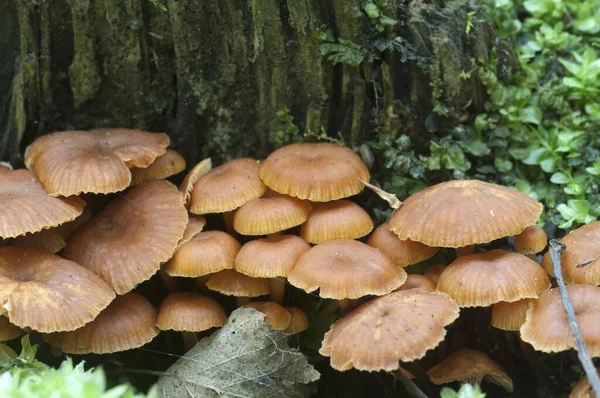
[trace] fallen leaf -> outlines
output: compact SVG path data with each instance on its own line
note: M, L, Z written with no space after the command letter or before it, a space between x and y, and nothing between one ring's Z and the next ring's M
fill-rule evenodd
M158 387L161 397L178 397L203 398L227 396L232 397L304 397L309 395L308 383L318 380L320 375L308 362L306 357L299 350L290 348L287 341L289 336L279 331L274 330L263 321L264 315L254 309L239 308L231 314L225 326L211 336L202 340L183 357L174 364L159 378Z

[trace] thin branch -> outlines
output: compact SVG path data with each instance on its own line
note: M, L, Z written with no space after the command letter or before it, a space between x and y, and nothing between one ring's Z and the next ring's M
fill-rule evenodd
M560 291L563 305L566 311L570 327L577 346L577 353L581 364L587 376L588 380L594 391L596 397L600 397L600 378L596 369L588 352L577 321L572 304L571 304L566 286L562 276L561 257L566 249L565 245L559 241L554 239L549 242L550 246L550 254L554 272Z
M411 398L428 398L428 396L410 379L406 376L400 370L396 370L394 374L397 380L401 382L404 386L408 393Z
M402 205L402 201L399 200L394 194L386 192L386 191L363 180L359 178L359 181L374 192L381 198L387 202L390 207L394 210L398 209Z

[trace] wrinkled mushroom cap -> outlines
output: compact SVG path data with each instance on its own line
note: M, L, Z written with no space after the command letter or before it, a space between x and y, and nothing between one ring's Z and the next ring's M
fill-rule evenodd
M274 192L263 197L252 200L244 204L234 213L233 222L233 226L236 231L243 235L266 235L286 230L304 223L307 219L312 207L310 202L289 196L278 194Z
M325 242L314 247L302 255L288 276L289 283L310 293L320 288L319 295L324 298L342 299L347 298L357 298L367 295L384 295L401 286L406 281L406 272L401 268L394 265L391 260L376 249L358 241L347 239L339 239Z
M535 254L540 252L544 250L547 245L547 236L544 230L540 227L536 225L533 225L528 227L522 232L515 237L515 247L519 253L526 254Z
M507 392L512 392L514 388L512 379L508 375L500 366L485 353L475 350L462 348L456 351L451 354L441 362L427 371L427 374L432 382L438 385L454 382L454 381L467 382L474 384L480 384L483 379L503 387Z
M165 264L164 269L170 276L197 277L217 272L226 269L233 269L236 256L241 247L237 240L227 233L220 231L205 231L197 234L190 240L179 248L175 253L169 262Z
M222 294L237 297L256 297L266 295L271 293L271 289L269 279L257 278L253 278L233 270L224 270L210 275L208 281L206 281L206 287L211 290L216 291Z
M131 290L138 284L150 278L174 253L187 225L188 217L183 202L183 197L173 184L164 180L152 180L143 183L131 189L123 196L110 202L103 210L77 231L63 251L63 256L86 267L98 275L114 288L118 294L124 294Z
M329 240L342 239L358 239L368 234L373 228L373 221L365 210L355 203L347 200L338 200L334 201L321 203L315 203L311 212L309 213L308 218L301 228L301 235L307 242L315 244L321 243Z
M288 326L283 331L291 335L301 333L309 328L309 320L307 316L301 309L293 307L286 307L286 309L291 315L291 320Z
M108 193L121 191L130 185L131 179L130 167L147 167L159 156L165 153L170 141L167 135L160 133L150 133L145 131L117 128L113 129L100 129L89 131L64 131L54 133L37 138L25 151L25 165L34 171L48 192L53 196L69 196L84 193Z
M491 321L491 325L499 329L509 331L518 331L526 320L526 316L530 303L534 301L534 299L523 299L511 303L505 302L498 302L492 306Z
M132 176L131 185L137 185L148 180L161 179L165 179L182 171L186 168L186 163L184 158L176 151L169 149L164 154L158 157L147 167L143 168L135 167L130 170Z
M198 332L210 329L210 328L223 326L227 320L227 315L221 305L216 301L211 298L188 292L171 293L161 302L157 318L156 325L160 330L168 330Z
M72 354L107 354L140 347L148 343L160 332L156 325L157 311L148 300L136 292L130 292L122 296L119 296L93 321L83 327L73 331L47 334L43 336L45 341L52 346L59 348L62 352Z
M559 288L553 288L532 302L527 313L527 318L520 330L522 340L532 345L536 350L544 352L559 352L568 350L576 347L569 325L566 313L562 304ZM568 294L574 310L584 342L591 357L600 357L600 312L598 304L600 300L600 287L589 285L580 285L574 284L567 286Z
M12 238L29 233L33 233L71 221L83 213L85 202L77 197L67 198L55 198L49 195L33 173L24 169L12 171L6 168L0 168L0 238Z
M423 275L419 274L409 274L407 277L406 282L395 291L401 290L405 290L418 289L425 291L431 292L436 290L436 284L427 277Z
M0 302L7 312L10 322L22 328L28 327L39 332L69 331L78 328L93 320L115 297L114 291L97 276L82 266L41 249L22 247L0 246Z
M191 198L189 204L190 213L198 214L221 213L234 210L251 200L258 198L265 193L266 188L259 177L260 167L255 159L241 158L232 160L211 170L199 177L191 192Z
M376 229L368 238L367 244L378 249L386 255L398 266L403 267L426 260L434 256L440 249L436 247L430 247L421 243L408 240L400 240L397 235L389 230L389 223L387 222Z
M460 257L450 264L442 273L437 284L437 290L449 294L462 307L485 307L501 301L512 302L525 298L535 298L550 288L550 280L542 268L534 261L522 254L496 249L486 252L473 254Z
M314 202L325 202L351 196L360 192L364 186L360 180L369 181L370 177L368 169L359 156L349 149L335 144L323 143L300 143L285 146L271 153L265 160L260 171L260 176L265 184L274 191Z
M275 302L267 301L268 302L255 301L243 305L244 308L254 308L265 315L264 319L265 323L269 324L274 330L283 330L289 326L292 318L291 314L281 305Z
M399 361L409 362L423 357L427 351L434 348L443 340L446 333L446 327L459 317L459 307L448 295L438 292L426 292L415 290L398 291L367 302L333 324L325 335L320 351L321 355L331 357L331 365L335 370L344 371L352 368L365 371L392 371L399 368Z
M275 236L254 240L244 244L238 253L235 260L235 269L239 272L249 276L261 278L271 278L281 276L285 277L289 274L302 254L306 252L312 247L301 238L293 235L278 235Z
M572 231L559 241L566 245L566 249L561 258L561 265L565 282L575 284L587 284L600 285L600 221L596 221L580 227ZM554 276L550 255L550 251L542 257L542 265L549 275ZM578 265L582 265L581 267L577 268Z
M475 244L491 242L496 239L521 233L525 228L536 223L543 209L542 204L520 192L506 187L476 180L454 180L432 186L408 197L390 219L390 229L403 240L418 241L430 246L456 248Z

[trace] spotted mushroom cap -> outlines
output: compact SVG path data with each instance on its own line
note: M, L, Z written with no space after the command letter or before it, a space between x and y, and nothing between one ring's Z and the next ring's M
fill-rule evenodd
M385 222L368 237L367 244L378 249L390 258L397 266L404 267L426 260L434 256L440 249L436 247L430 247L421 243L408 240L400 240L397 235L389 230L389 223Z
M76 197L68 198L56 198L48 195L46 191L35 175L30 171L22 169L13 171L6 168L0 168L0 226L0 239L12 238L29 233L33 233L71 221L81 215L86 202Z
M308 218L301 228L301 235L307 242L315 244L322 243L329 240L342 239L358 239L370 233L373 228L373 221L365 210L355 203L348 200L337 200L332 202L315 203L311 212L309 213Z
M444 338L446 333L445 328L459 317L459 307L448 295L438 292L427 292L416 290L394 292L367 302L334 323L325 335L320 351L321 355L331 357L331 365L335 370L344 371L352 368L365 371L392 371L399 368L399 361L408 362L422 358L428 350L435 348Z
M427 188L410 196L392 216L390 220L390 230L397 234L400 239L418 241L429 246L457 248L474 244L485 243L508 236L519 234L527 227L536 223L543 210L542 204L520 192L506 187L476 180L455 180L438 184Z
M131 179L130 167L147 167L159 156L165 153L170 141L167 135L160 133L150 133L145 131L117 128L112 129L100 129L88 131L62 131L39 137L25 150L25 163L28 168L34 171L51 196L69 196L84 193L108 193L121 191L130 185Z
M285 146L271 153L265 160L260 171L260 177L267 186L276 192L316 202L326 202L351 196L360 192L365 187L360 180L369 182L370 176L368 169L359 156L346 147L328 143L299 143Z
M550 280L542 268L536 262L521 254L497 249L486 252L473 254L460 257L450 264L442 273L437 284L437 290L449 294L462 307L485 307L501 301L512 302L525 298L535 298L550 288Z
M347 239L340 239L325 242L315 246L302 255L288 276L289 283L309 293L319 289L319 295L324 298L342 299L347 298L357 298L367 295L384 295L401 286L406 281L406 272L401 268L394 265L390 259L376 249L358 241Z
M197 294L186 292L170 293L161 303L157 317L156 326L161 330L169 330L198 332L210 329L210 328L223 326L227 320L227 315L221 305L215 300L211 298Z

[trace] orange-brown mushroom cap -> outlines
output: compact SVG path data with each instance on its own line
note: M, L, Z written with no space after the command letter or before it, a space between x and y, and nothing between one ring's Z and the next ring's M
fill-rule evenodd
M309 328L309 320L307 316L301 309L293 307L286 307L286 309L291 315L291 320L288 326L283 331L291 335L300 333Z
M532 302L527 313L527 318L520 330L522 340L532 345L536 350L544 352L556 352L565 351L576 347L569 325L566 313L562 304L559 288L553 288ZM571 284L567 286L569 298L573 306L582 336L591 357L600 357L600 313L598 305L600 301L600 286Z
M115 297L114 291L97 276L84 267L41 249L34 248L5 246L0 248L0 302L7 311L10 322L22 328L28 327L39 332L69 331L81 327L95 318Z
M222 294L237 297L256 297L266 295L271 293L271 289L269 279L257 278L253 278L233 270L224 270L210 275L208 280L206 282L206 287L211 290L216 291Z
M34 171L48 192L53 196L69 196L84 193L108 193L121 191L130 185L131 179L130 167L147 167L159 156L165 153L170 141L167 135L160 133L150 133L145 131L117 128L113 129L101 129L89 131L64 131L54 133L37 138L25 151L25 165Z
M349 298L357 298L367 295L384 295L401 286L406 281L406 272L401 268L394 265L390 259L376 249L358 241L347 239L339 239L325 242L314 247L302 255L288 276L288 280L292 285L302 289L309 293L319 289L319 295L324 298L344 299Z
M260 171L260 176L265 184L274 191L314 202L325 202L351 196L360 192L364 186L360 180L369 182L370 176L368 169L359 156L349 149L335 144L323 143L300 143L285 146L271 153L265 160Z
M524 299L513 302L498 302L492 306L491 321L491 325L499 329L509 331L518 331L525 321L527 312L530 304L535 299Z
M526 254L526 255L539 253L544 250L547 244L547 236L544 230L540 227L536 225L533 225L528 227L522 232L515 237L515 247L519 253Z
M443 264L434 264L427 267L427 268L424 272L424 276L428 277L430 279L437 285L440 276L447 266Z
M561 265L565 282L575 284L587 284L600 285L600 221L596 221L580 227L572 231L559 241L566 245L566 249L561 258ZM542 265L547 272L553 276L554 274L549 251L542 257Z
M21 334L21 329L15 325L11 323L6 316L0 316L0 341L8 341L20 336Z
M122 296L118 296L105 310L100 313L96 319L83 327L73 331L47 334L43 336L44 340L52 346L59 348L62 352L72 354L87 354L91 353L104 354L118 352L140 347L148 343L160 332L156 325L157 311L148 300L136 292L130 292Z
M399 361L409 362L423 357L427 351L434 348L443 340L446 333L445 328L459 317L459 307L448 295L438 292L425 292L417 290L395 292L367 302L333 324L330 330L325 334L320 353L331 358L331 365L335 370L343 371L353 368L366 371L391 371L399 368Z
M73 220L81 214L86 203L77 197L67 198L55 198L49 195L33 173L24 169L12 171L6 168L0 168L0 238L11 238L26 234L40 231L47 228L54 227Z
M205 217L198 215L189 215L188 223L184 231L184 235L178 243L178 249L186 243L188 242L199 233L201 232L206 224L206 220Z
M482 379L491 382L500 386L510 393L514 388L513 381L497 362L493 360L486 354L480 351L462 348L456 351L451 354L441 362L427 371L427 374L432 382L439 385L449 383L456 381L467 382L474 384L481 384Z
M183 202L183 196L172 183L164 180L152 180L143 183L133 188L120 198L113 200L98 214L78 231L69 241L67 246L63 251L63 256L88 268L100 276L121 295L131 290L138 284L148 279L159 270L161 264L167 261L174 253L187 225L188 217Z
M594 398L594 392L589 381L588 377L583 377L576 385L570 393L568 398ZM600 375L600 370L597 369L598 374Z
M187 207L189 207L191 197L191 193L195 185L200 177L209 172L212 168L212 162L211 158L206 158L201 161L193 167L190 171L184 178L180 186L180 190L184 195L184 199Z
M320 203L315 203L311 212L309 213L308 218L301 228L301 235L307 242L317 244L330 240L341 239L358 239L368 234L373 228L373 221L365 210L355 203L347 200L337 200L335 201Z
M186 163L184 158L177 152L171 149L167 149L166 153L158 157L147 167L143 168L135 167L130 170L132 176L131 185L137 185L144 181L156 179L165 179L182 171L186 168Z
M312 247L300 237L293 235L278 235L260 239L254 240L244 244L235 259L235 270L249 276L261 278L271 278L281 276L286 277L291 271L300 257Z
M405 290L418 289L431 292L436 290L436 284L432 280L425 276L420 274L409 274L407 277L406 282L397 289L395 290Z
M230 235L221 231L205 231L199 233L178 249L173 256L170 261L165 264L164 269L170 276L197 277L217 272L222 270L234 268L235 259L241 247L240 243Z
M269 324L274 330L283 330L289 326L292 316L285 308L276 302L268 301L267 302L255 301L243 305L244 308L253 308L265 315L264 319L265 323Z
M210 328L223 326L227 320L227 315L221 305L213 299L205 296L187 292L171 293L161 302L157 318L156 325L160 330L168 330L198 332L210 329Z
M440 249L436 247L430 247L421 243L408 240L400 240L397 235L389 230L389 223L387 222L376 229L368 238L367 244L378 249L386 255L398 266L403 267L426 260L434 256Z
M304 223L307 219L312 207L310 202L289 196L278 194L274 192L263 197L252 200L246 203L236 210L233 217L233 226L236 231L243 235L266 235L286 230Z
M390 229L403 240L418 241L430 246L456 248L474 244L491 242L496 239L521 233L525 228L536 223L543 209L542 204L520 192L506 187L476 180L454 180L432 186L408 197L390 219Z
M442 273L437 284L437 290L449 294L462 307L485 307L501 301L512 302L525 298L535 298L550 288L550 280L542 268L536 262L521 254L497 249L488 252L478 253L460 257L450 264Z
M189 207L190 212L196 214L222 213L234 210L251 200L258 198L265 193L266 188L259 177L260 167L255 159L241 158L232 160L209 171L198 179L191 192L191 197Z

